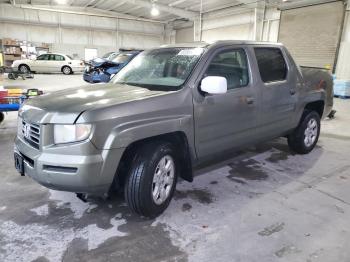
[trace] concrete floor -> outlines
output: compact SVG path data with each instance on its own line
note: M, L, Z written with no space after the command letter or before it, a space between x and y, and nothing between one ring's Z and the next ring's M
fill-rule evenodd
M306 156L294 155L289 152L285 139L278 139L230 156L224 161L197 171L194 183L179 182L174 199L165 213L155 220L145 220L131 214L120 196L113 196L111 200L91 199L87 204L78 200L74 194L49 190L37 184L27 177L20 177L13 168L12 152L13 142L16 132L16 114L11 112L0 126L0 261L174 261L250 261L300 261L307 262L350 261L350 100L336 100L335 107L338 111L334 120L324 120L319 144L313 152ZM46 92L82 84L81 75L66 76L60 75L36 75L34 80L4 82L7 84L41 88Z

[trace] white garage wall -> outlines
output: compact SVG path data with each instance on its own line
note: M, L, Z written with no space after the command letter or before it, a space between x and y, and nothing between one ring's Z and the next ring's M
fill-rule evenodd
M184 43L193 42L194 40L194 30L193 25L192 27L184 28L176 30L176 34L175 39L176 43Z
M84 58L84 48L96 48L98 51L98 55L103 55L105 52L114 51L121 47L126 48L151 48L164 44L164 25L159 23L155 23L140 21L135 21L120 19L71 14L59 13L44 11L15 8L10 5L4 4L0 4L0 38L13 38L19 40L25 40L40 43L49 43L52 47L52 51L70 54L78 54L79 57Z
M210 42L218 40L258 40L276 42L278 38L280 11L275 8L267 8L264 15L263 9L258 8L256 13L254 8L249 9L235 8L230 8L220 11L210 12L203 15L202 28L202 40ZM181 26L177 25L176 34L176 42L188 42L188 40L193 40L193 27L188 27L187 22L182 29ZM192 30L191 35L188 33Z
M230 10L226 10L222 12L216 12L205 14L203 15L202 32L202 40L210 42L217 40L254 40L254 10L249 10L248 12L236 14L230 14Z
M280 19L281 12L275 8L268 8L267 10L266 8L265 16L263 24L263 30L262 35L263 33L261 40L264 41L277 42L278 40L279 29Z

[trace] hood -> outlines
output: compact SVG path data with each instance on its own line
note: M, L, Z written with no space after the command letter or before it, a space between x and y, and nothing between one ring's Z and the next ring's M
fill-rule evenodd
M27 63L35 61L36 60L30 59L19 59L21 60L17 60L13 61L13 64Z
M90 65L94 67L95 68L97 68L103 66L113 67L121 65L120 63L116 63L112 61L108 60L92 60L94 61L90 61Z
M145 88L111 83L112 84L102 84L90 85L76 88L72 88L56 92L45 94L41 96L31 98L20 108L19 115L29 122L36 123L74 123L81 113L88 110L102 108L156 96L169 93L165 91L152 91Z

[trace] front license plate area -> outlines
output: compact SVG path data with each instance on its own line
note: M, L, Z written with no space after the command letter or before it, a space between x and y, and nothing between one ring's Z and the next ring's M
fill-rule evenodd
M24 176L24 161L22 156L17 153L14 153L14 157L15 165L16 170L22 175L20 176Z

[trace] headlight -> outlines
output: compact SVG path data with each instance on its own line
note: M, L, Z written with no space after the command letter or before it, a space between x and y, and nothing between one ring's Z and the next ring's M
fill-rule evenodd
M54 126L54 143L57 144L76 142L84 140L88 138L91 132L91 124L85 124L65 125L57 124L55 125Z
M18 117L17 124L17 135L20 136L23 134L22 131L23 128L22 119L21 117Z

